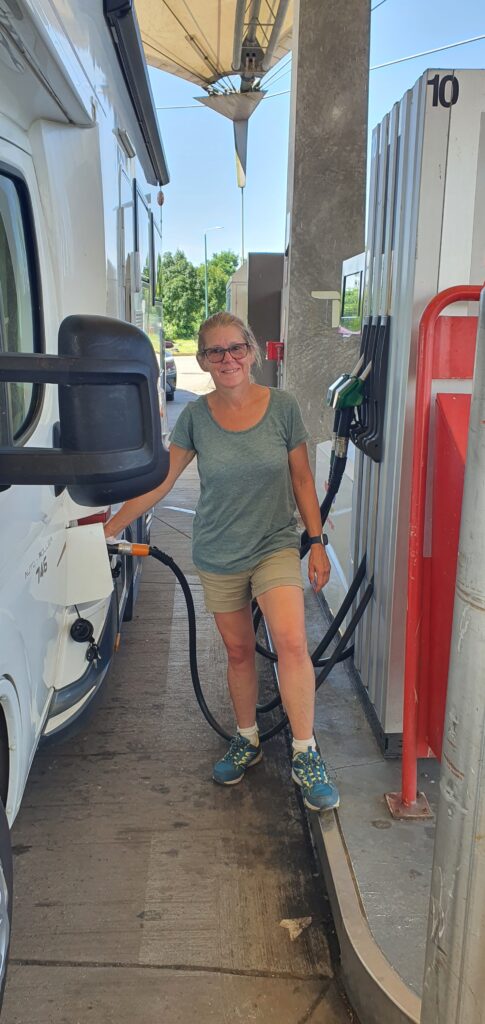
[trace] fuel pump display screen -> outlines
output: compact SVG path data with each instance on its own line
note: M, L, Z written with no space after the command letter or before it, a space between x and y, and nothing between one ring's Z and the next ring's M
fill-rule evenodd
M361 302L362 280L362 270L345 276L344 275L341 314L341 324L349 333L359 333L361 328Z

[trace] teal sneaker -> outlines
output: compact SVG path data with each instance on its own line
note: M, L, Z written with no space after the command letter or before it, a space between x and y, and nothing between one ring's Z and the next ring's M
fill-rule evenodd
M292 778L297 785L301 787L304 803L309 810L322 811L336 809L339 805L339 794L337 788L329 779L324 762L318 752L309 747L305 753L299 752L294 755L292 761Z
M242 780L247 769L262 760L262 749L260 744L256 747L251 744L249 740L237 733L231 740L228 750L224 757L215 764L213 770L213 781L223 785L232 785L238 783Z

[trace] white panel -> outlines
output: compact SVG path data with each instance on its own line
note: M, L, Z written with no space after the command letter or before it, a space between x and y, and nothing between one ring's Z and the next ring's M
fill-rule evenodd
M379 511L380 520L378 529L383 550L381 585L386 588L387 596L382 606L376 674L382 689L379 713L386 732L401 732L407 595L410 491L412 466L412 443L414 422L415 372L419 320L427 302L437 292L449 122L449 109L432 107L432 90L428 83L431 72L422 76L412 93L406 160L407 173L400 214L401 268L396 276L392 307L391 356L386 412L386 479Z
M470 275L471 283L482 283L485 279L485 113L482 112L480 122L480 140L477 161L477 174L475 192L475 202L473 220L473 236Z
M471 281L472 247L474 236L474 222L476 202L478 160L482 118L485 107L485 73L478 71L456 71L456 77L459 87L458 101L450 108L450 124L448 154L446 173L446 190L443 220L442 243L438 291L457 284L480 283ZM483 209L484 198L482 193L481 200Z
M37 602L65 607L100 601L111 595L113 587L110 565L103 528L101 523L97 523L63 529L58 526L46 538L40 552L38 543L33 545L28 579L32 597Z

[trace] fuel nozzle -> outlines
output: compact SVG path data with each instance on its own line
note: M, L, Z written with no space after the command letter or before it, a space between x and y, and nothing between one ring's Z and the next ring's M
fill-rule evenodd
M341 375L330 387L327 394L327 404L337 411L340 410L354 408L361 405L365 396L365 382L371 370L372 366L371 362L367 365L362 373L360 373L364 360L363 354L351 373Z
M120 556L147 557L150 553L150 546L146 544L135 543L131 543L124 540L119 541L107 542L107 548L109 556Z

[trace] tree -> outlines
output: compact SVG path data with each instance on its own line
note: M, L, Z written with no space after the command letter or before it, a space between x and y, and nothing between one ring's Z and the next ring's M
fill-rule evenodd
M185 338L194 336L201 318L201 311L203 304L203 294L201 290L199 277L195 268L182 250L178 250L173 254L167 251L162 257L162 287L165 333L168 336L180 337Z
M227 282L237 268L239 260L237 255L232 250L226 250L213 255L208 265L208 286L209 308L209 312L216 312L226 308L226 292Z
M226 292L227 282L237 268L239 260L237 255L232 250L226 250L214 254L208 262L208 298L209 316L226 308ZM196 269L204 298L203 314L205 310L205 264L202 264Z
M182 338L194 336L205 316L205 263L195 268L181 249L174 253L167 252L162 256L161 267L157 267L157 286L161 273L165 335ZM226 287L229 279L238 266L238 257L231 249L214 254L208 262L208 293L209 315L226 308Z

